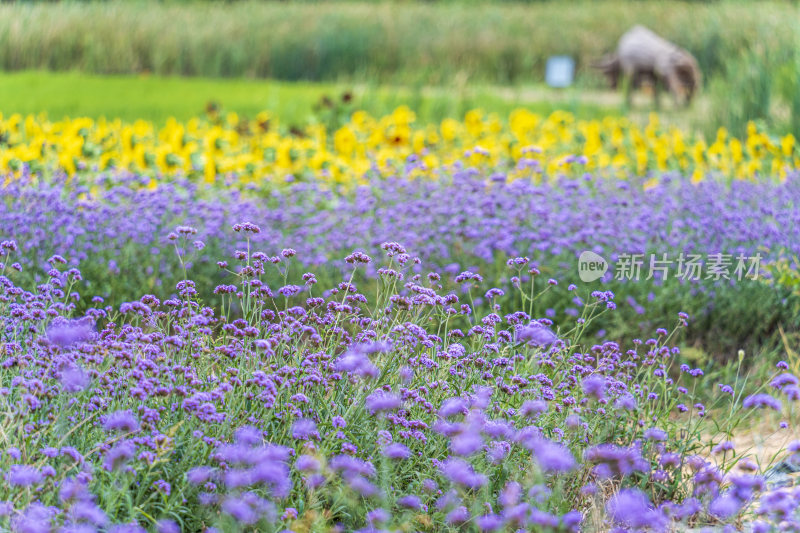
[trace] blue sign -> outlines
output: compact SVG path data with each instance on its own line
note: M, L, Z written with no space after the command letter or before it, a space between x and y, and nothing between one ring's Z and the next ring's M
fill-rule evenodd
M546 68L545 81L550 87L561 88L567 87L571 85L573 81L575 65L574 59L569 56L552 56L547 59Z

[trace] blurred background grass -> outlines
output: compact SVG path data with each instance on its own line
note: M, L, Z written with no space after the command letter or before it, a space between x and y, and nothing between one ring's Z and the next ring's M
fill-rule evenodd
M103 74L143 73L214 77L241 77L320 81L363 80L408 84L447 85L471 82L498 84L542 81L546 58L557 53L576 57L580 82L597 84L600 80L587 65L614 47L620 35L636 23L647 25L695 54L705 75L713 78L744 49L757 45L769 51L793 48L799 12L796 3L784 2L727 2L697 3L653 1L602 0L596 1L517 3L315 2L193 2L189 3L109 2L14 3L0 6L0 67L4 70L39 69L82 71Z
M428 105L421 117L459 114L465 108L478 105L501 111L515 103L547 109L554 100L579 106L590 113L610 107L606 99L569 97L550 91L540 91L547 57L561 53L576 58L576 91L590 92L605 87L590 63L615 48L619 36L636 23L647 25L694 54L704 74L704 100L690 116L692 127L712 136L719 125L741 133L747 121L755 118L778 130L790 129L800 136L800 38L797 34L800 6L794 1L733 1L689 2L674 0L604 0L517 2L481 2L457 0L424 3L388 1L332 2L182 1L22 2L0 5L0 71L76 71L96 75L137 76L101 88L96 78L42 78L42 73L0 78L0 111L44 109L56 114L103 114L128 118L157 91L163 102L144 105L143 118L157 118L164 114L198 113L200 95L221 99L227 106L248 113L277 105L293 120L300 120L320 92L335 92L344 87L362 86L360 102L378 112L394 102ZM179 81L142 81L141 76L167 77L236 78L236 84L217 84L203 79L190 87ZM324 85L249 84L242 79L319 82ZM34 90L29 99L13 97L29 80ZM111 102L112 93L128 102ZM431 88L444 87L437 99Z

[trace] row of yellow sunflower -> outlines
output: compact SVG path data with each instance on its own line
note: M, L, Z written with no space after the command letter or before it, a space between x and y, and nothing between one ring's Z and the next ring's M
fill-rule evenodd
M358 110L340 129L330 132L320 125L311 125L302 130L284 128L268 112L246 121L232 112L217 120L195 118L183 123L170 118L163 127L141 120L131 123L113 120L81 118L52 121L43 116L0 115L0 172L11 176L26 164L35 171L62 171L71 176L87 171L127 169L152 175L154 184L171 176L182 175L209 183L232 177L242 183L281 182L290 179L318 179L336 183L361 183L394 173L412 157L419 162L410 173L412 177L435 177L437 168L460 161L476 166L497 169L507 168L511 179L597 171L622 177L641 176L671 170L691 174L696 181L712 175L733 179L784 178L789 169L800 167L800 158L793 135L774 139L750 124L745 139L732 138L723 128L711 142L672 127L662 127L654 114L644 127L622 117L608 117L601 120L580 120L565 111L542 116L520 108L504 118L473 109L462 120L446 119L438 124L420 124L411 110L402 106L390 114L379 118Z

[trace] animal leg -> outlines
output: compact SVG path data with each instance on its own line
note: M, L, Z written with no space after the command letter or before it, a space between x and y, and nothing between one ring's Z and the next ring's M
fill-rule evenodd
M629 110L632 106L632 93L634 82L634 75L623 75L622 78L623 89L625 97L625 110Z
M666 82L667 87L671 94L674 100L676 107L682 105L681 98L683 94L683 87L680 78L678 74L675 70L671 70L667 75Z
M652 78L652 83L654 99L654 107L656 110L660 110L660 99L661 85L659 80L656 76Z

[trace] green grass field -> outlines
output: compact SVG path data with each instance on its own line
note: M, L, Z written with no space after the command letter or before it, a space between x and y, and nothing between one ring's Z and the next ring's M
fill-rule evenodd
M6 115L11 113L36 114L44 112L52 119L80 116L116 118L131 121L139 118L162 122L171 117L184 120L203 113L208 102L217 102L225 109L250 117L264 110L272 112L286 124L301 124L313 119L315 106L324 95L338 100L343 92L351 91L353 95L352 109L364 109L376 115L386 113L403 104L411 106L422 121L434 121L449 116L462 116L467 110L475 108L506 114L515 107L523 106L541 113L548 113L556 109L570 110L582 117L591 118L618 113L619 105L613 102L591 102L579 91L561 92L539 87L508 89L474 87L460 90L437 88L420 88L261 80L237 80L143 76L101 76L76 73L34 72L0 73L0 112Z

